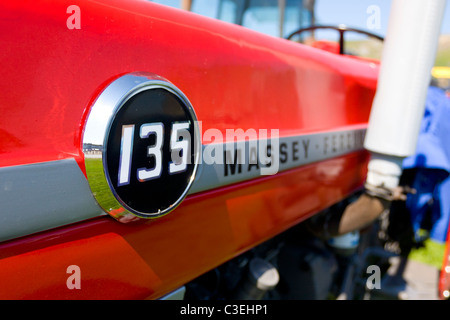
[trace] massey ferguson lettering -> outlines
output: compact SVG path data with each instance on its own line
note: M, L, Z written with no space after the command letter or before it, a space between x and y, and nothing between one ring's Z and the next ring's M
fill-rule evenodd
M271 172L288 169L302 165L331 158L351 152L363 149L365 133L364 129L338 132L316 134L294 137L285 137L268 141L262 141L244 144L244 143L227 144L223 153L224 164L223 169L223 177L227 177L259 171L270 168Z

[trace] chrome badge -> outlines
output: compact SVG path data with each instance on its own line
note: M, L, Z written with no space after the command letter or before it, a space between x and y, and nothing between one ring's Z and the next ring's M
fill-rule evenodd
M145 73L131 73L117 79L107 86L91 107L83 133L83 150L88 181L92 192L99 205L109 214L121 222L127 222L140 218L157 218L170 212L182 202L193 183L198 167L199 150L195 147L200 140L195 113L189 101L181 91L168 81L156 75Z

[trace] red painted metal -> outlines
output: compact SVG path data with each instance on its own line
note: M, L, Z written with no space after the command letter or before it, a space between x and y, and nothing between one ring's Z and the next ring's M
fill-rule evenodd
M449 228L447 233L446 244L445 250L443 258L442 267L440 271L440 274L438 288L439 298L442 299L449 299L450 289L450 228Z
M196 277L281 232L334 203L339 199L359 187L358 182L364 179L367 154L363 152L349 155L264 178L189 197L176 211L160 219L139 224L123 225L108 217L101 218L9 242L0 245L0 280L1 284L0 299L128 299L157 298L175 289ZM66 274L67 266L78 265L81 271L81 290L69 290L65 284L71 274Z
M271 37L237 26L151 3L138 1L101 0L97 1L76 1L81 11L81 29L69 30L66 26L68 1L12 1L0 4L1 54L2 75L0 82L0 168L74 157L84 171L84 162L81 146L82 131L90 106L99 93L114 79L129 72L142 71L155 73L173 82L191 101L203 129L280 129L280 136L335 130L357 125L366 126L377 82L378 64L337 55L284 40ZM175 212L161 219L136 225L122 225L106 217L0 244L0 298L156 298L282 231L338 201L360 187L365 178L366 152L360 152L257 180L189 197ZM73 264L80 266L82 273L82 290L68 290L66 268Z
M239 27L159 5L138 1L80 1L81 29L69 30L66 26L68 1L44 2L37 5L35 1L12 1L1 4L0 29L9 31L2 33L2 76L0 80L2 116L0 120L1 142L0 167L75 157L82 164L81 132L89 106L101 90L114 79L128 72L145 71L158 74L172 82L182 90L190 100L204 129L215 128L223 131L229 128L280 129L281 136L302 132L323 130L366 122L375 89L378 68L371 64L317 50L284 40L270 37Z

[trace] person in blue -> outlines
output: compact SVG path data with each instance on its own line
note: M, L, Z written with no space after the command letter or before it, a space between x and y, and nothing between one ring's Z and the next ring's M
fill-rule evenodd
M410 214L411 221L414 238L417 243L421 242L425 230L425 236L437 242L445 242L448 230L450 213L450 99L442 89L431 85L428 90L424 115L422 121L415 154L405 159L403 163L403 174L409 182L409 186L414 189L416 193L408 194L405 205Z
M422 246L428 237L437 242L445 242L449 226L450 214L450 99L443 90L432 84L428 90L424 114L422 121L415 154L403 160L403 171L399 185L408 189L406 200L393 201L390 208L384 236L380 238L386 247L400 258L398 266L394 274L383 277L381 288L377 294L387 299L416 299L420 297L420 290L409 285L404 277L404 273L408 262L408 256L412 249Z

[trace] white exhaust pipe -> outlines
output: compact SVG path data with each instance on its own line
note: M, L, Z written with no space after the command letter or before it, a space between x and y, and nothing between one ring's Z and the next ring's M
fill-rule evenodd
M393 0L383 52L377 90L370 115L369 124L365 140L365 148L373 153L369 163L367 179L366 183L370 186L392 189L398 186L399 181L402 170L402 162L404 158L414 154L416 147L421 121L423 117L427 91L431 78L431 70L434 63L443 15L445 10L446 0Z
M424 112L427 91L431 78L431 71L435 58L442 19L445 7L445 0L393 0L381 65L378 86L371 112L364 147L371 152L366 183L366 191L358 199L347 206L342 214L324 215L309 221L310 230L317 235L323 237L331 237L340 236L363 228L369 225L390 207L391 201L405 198L402 193L408 189L398 188L404 158L414 154Z

